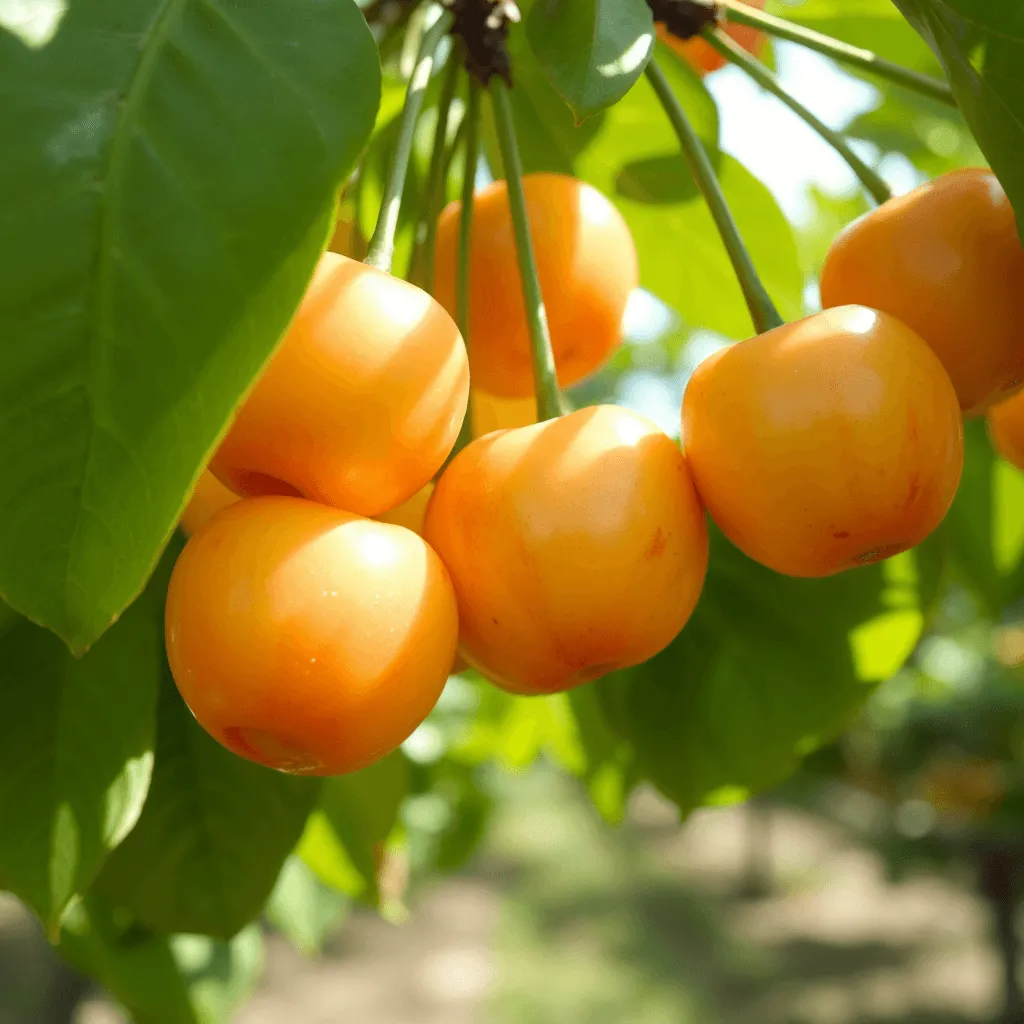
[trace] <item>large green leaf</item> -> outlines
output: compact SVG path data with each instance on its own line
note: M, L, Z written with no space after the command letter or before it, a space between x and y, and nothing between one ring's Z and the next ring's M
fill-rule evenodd
M939 58L949 79L958 103L980 147L1003 184L1016 210L1024 212L1024 169L1019 158L1024 146L1024 79L1020 74L1024 61L1024 6L1014 0L894 0Z
M109 852L124 838L139 818L151 777L156 702L163 662L161 641L163 598L171 561L169 552L164 568L118 623L83 659L75 659L55 635L18 617L0 636L0 887L14 891L38 913L52 937L58 930L60 917L71 899L88 886Z
M642 72L653 51L655 34L651 12L645 0L540 0L532 8L526 22L530 43L549 80L568 104L578 121L612 105L625 95Z
M143 925L159 933L199 933L228 939L256 916L269 896L284 860L295 845L319 793L319 781L275 772L234 756L200 728L168 678L162 690L158 720L156 755L150 792L137 825L109 859L94 885L105 900Z
M737 338L749 336L752 326L737 279L709 212L682 157L678 140L649 83L641 78L620 103L578 126L520 39L515 53L516 83L512 97L525 170L573 174L594 184L618 206L630 226L639 254L641 284L679 312L687 322ZM717 109L698 76L669 49L658 44L657 58L714 160L725 193L744 238L782 315L791 319L802 315L804 282L792 229L767 189L735 160L717 151Z
M228 1024L232 1010L250 994L263 970L262 938L256 925L243 930L229 943L198 935L160 936L124 920L93 897L70 911L62 934L60 952L74 967L98 980L128 1012L135 1024Z
M785 578L749 560L713 529L709 576L696 613L677 639L659 656L632 670L614 674L596 684L608 725L633 744L639 770L686 812L703 803L737 799L783 780L797 765L800 757L840 732L868 696L871 684L893 675L918 641L926 610L937 588L938 568L932 548L819 581Z
M297 852L324 883L339 891L374 904L378 899L378 864L384 844L396 821L400 804L408 789L408 768L403 755L398 751L360 772L326 780L318 809L310 817Z
M141 589L229 415L285 329L329 233L337 189L371 131L379 94L379 63L365 20L350 0L83 0L70 4L49 41L0 30L0 338L0 594L17 609L62 636L78 652L94 641Z

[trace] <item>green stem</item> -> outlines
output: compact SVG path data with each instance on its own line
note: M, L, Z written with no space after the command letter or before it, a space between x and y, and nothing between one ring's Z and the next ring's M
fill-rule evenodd
M676 133L691 171L713 217L741 287L756 330L761 333L779 326L784 322L775 308L758 274L732 215L706 150L656 61L651 59L645 72Z
M402 196L413 145L416 123L423 103L424 95L432 73L437 49L443 37L451 27L452 15L444 11L424 35L409 83L394 152L376 226L364 262L386 272L390 272L394 256L394 248Z
M458 243L456 291L457 323L467 349L470 345L470 282L472 230L474 209L475 182L479 156L480 85L472 74L469 78L469 90L467 107L463 123L466 127L465 142L465 165L463 175ZM460 451L473 439L473 422L472 401L470 400L452 456Z
M802 119L841 156L877 203L881 204L892 198L892 191L879 174L857 155L844 137L826 124L784 88L776 76L761 62L720 29L708 28L702 34L707 43L725 58L739 67L763 88L775 96Z
M760 11L738 0L719 0L729 21L757 28L768 34L803 46L833 59L955 107L956 101L948 83L929 75L914 71L880 57L871 51L842 42L826 35Z
M466 113L465 164L463 175L458 245L457 290L457 324L468 346L470 335L470 260L476 174L479 157L480 86L475 78L471 77Z
M499 75L491 79L491 96L499 144L507 185L509 206L516 243L521 281L530 336L538 421L556 418L564 411L558 383L546 312L538 274L526 207L521 164L508 88Z
M421 220L417 228L416 241L410 263L409 280L419 285L428 292L432 293L434 280L434 247L436 239L437 216L445 194L446 147L451 108L457 86L460 64L453 56L447 66L438 101L437 118Z
M467 130L466 116L463 116L458 125L451 145L446 152L442 174L442 180L446 181L449 179L453 162L456 155L460 149L464 149Z

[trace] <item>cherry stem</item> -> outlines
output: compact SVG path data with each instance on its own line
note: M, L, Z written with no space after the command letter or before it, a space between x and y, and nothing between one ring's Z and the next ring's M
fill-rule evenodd
M953 92L948 83L938 78L909 69L880 57L871 51L845 43L829 36L762 12L738 0L718 0L730 22L755 27L770 35L801 45L849 66L853 67L930 97L953 107L957 105Z
M468 101L466 110L465 163L463 174L458 242L457 287L457 324L468 346L470 336L470 290L471 246L474 206L475 184L479 155L480 87L475 78L470 75Z
M436 240L437 218L445 197L448 165L446 159L447 139L452 103L454 99L461 65L453 53L446 68L437 107L437 119L420 222L417 227L415 245L410 261L408 279L428 292L433 293L434 277L434 249Z
M463 123L466 127L465 142L465 163L463 175L459 226L456 287L457 323L467 349L470 345L470 294L471 248L475 185L479 156L480 87L474 76L470 75L467 107ZM473 423L472 400L468 404L459 435L452 453L452 457L473 439Z
M740 68L761 87L775 96L795 113L841 156L877 203L881 204L892 198L892 191L879 174L858 156L844 137L826 124L784 88L777 77L761 62L720 29L706 28L702 34L707 43L725 58Z
M407 91L394 152L376 226L370 241L364 262L390 274L394 257L395 241L403 192L413 145L416 125L433 69L439 44L451 27L453 19L449 12L443 10L423 36Z
M523 293L530 336L538 421L552 419L562 415L564 408L557 378L547 316L538 274L528 218L523 183L523 175L508 87L496 74L491 80L490 89L498 139L507 185L509 206L516 244Z
M443 180L448 180L455 157L460 149L464 149L467 130L467 123L465 114L460 120L453 138L451 145L446 152L443 171Z
M782 325L782 320L760 278L740 234L706 150L656 60L652 59L648 62L645 72L676 133L693 176L708 206L733 266L757 332L762 333Z

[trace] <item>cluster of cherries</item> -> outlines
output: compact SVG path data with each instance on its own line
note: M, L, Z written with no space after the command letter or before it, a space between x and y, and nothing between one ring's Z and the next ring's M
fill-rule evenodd
M698 366L683 396L681 447L646 418L612 404L590 407L538 423L529 331L505 181L475 195L470 258L470 354L455 324L460 203L450 204L437 223L434 294L339 253L325 252L290 329L238 412L182 517L190 539L175 566L166 603L167 649L176 684L199 722L228 749L267 766L302 774L340 774L364 768L400 745L433 708L454 665L467 663L504 690L524 695L557 693L653 657L683 629L699 599L709 562L706 512L743 553L782 574L818 578L890 557L919 543L940 524L956 493L963 465L963 417L988 413L997 447L1024 469L1024 392L1013 398L1024 378L1024 257L1011 207L994 174L972 169L953 172L887 203L848 227L834 242L821 277L822 312L720 350ZM626 302L638 283L637 253L617 209L593 187L564 176L538 173L524 178L527 212L560 386L572 385L601 367L619 344ZM469 405L473 439L450 458Z

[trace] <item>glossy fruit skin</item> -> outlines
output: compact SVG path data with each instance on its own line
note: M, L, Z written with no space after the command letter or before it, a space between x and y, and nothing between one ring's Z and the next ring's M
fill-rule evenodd
M601 367L621 341L623 316L629 296L638 284L637 254L629 229L618 210L595 188L570 177L546 173L525 175L524 184L528 216L560 384L567 387ZM505 180L498 180L475 195L472 235L470 297L472 349L470 355L474 386L504 399L530 397L534 392L529 336ZM444 209L439 220L435 253L435 293L439 302L454 316L456 309L456 271L461 203L456 201Z
M425 535L449 569L460 605L460 654L499 686L519 694L541 694L566 690L616 669L640 663L664 648L682 629L697 602L706 572L708 549L706 520L678 446L649 421L624 408L600 405L533 426L493 433L471 443L454 459L440 479L426 514Z
M851 303L869 306L899 318L928 342L940 358L956 388L965 416L975 416L1019 388L1024 377L1024 255L1010 203L994 174L979 168L950 172L901 197L889 201L847 227L833 242L821 276L822 305L827 308Z
M401 506L374 518L378 521L404 527L422 537L424 529L424 522L427 508L435 486L432 480ZM467 668L465 662L457 654L450 670L450 674L457 674Z
M373 763L401 744L431 710L441 692L456 651L458 625L456 603L447 572L433 551L414 533L297 498L277 496L240 501L215 516L187 543L174 568L166 602L166 635L169 663L180 693L201 725L220 742L240 756L279 770L312 775L346 774Z
M955 495L963 463L963 427L955 392L937 357L920 337L893 317L863 307L849 306L826 311L716 352L698 366L685 391L682 414L684 450L698 491L717 525L743 553L782 574L819 578L894 555L919 543L941 522Z
M727 60L702 39L696 38L685 40L670 35L661 23L657 27L658 38L665 42L702 76L720 69L728 64ZM756 56L762 51L766 40L764 33L750 26L726 23L724 29L726 33L745 49ZM765 0L749 0L750 5L763 11L765 4Z
M229 487L241 495L293 494L369 517L405 502L437 473L457 438L468 400L468 362L462 338L448 314L423 290L359 262L329 252L324 254L289 332L244 404L212 461L211 470Z
M524 398L501 398L473 388L470 400L472 408L472 431L474 439L496 430L527 426L537 422L536 399L532 396Z
M198 531L206 522L224 508L239 500L239 496L228 488L207 470L203 472L181 517L179 525L186 535L191 535Z
M221 510L242 499L218 480L210 471L204 471L180 522L180 526L186 535L191 535ZM434 484L430 481L410 498L395 508L374 517L376 521L404 527L422 536L423 521L428 501L432 493Z
M988 411L987 417L989 433L993 446L1002 457L1018 469L1024 470L1024 392L1020 392L1009 399L994 406Z

